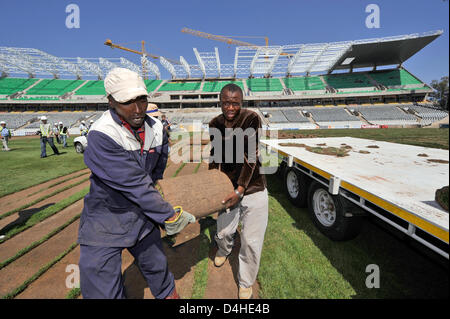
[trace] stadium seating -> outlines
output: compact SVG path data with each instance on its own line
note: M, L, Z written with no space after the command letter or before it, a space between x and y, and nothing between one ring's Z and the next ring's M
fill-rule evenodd
M158 92L163 91L192 91L199 90L201 85L201 82L168 82L164 84L163 84L158 91Z
M370 77L379 83L387 87L410 86L418 87L423 86L423 83L421 82L404 69L395 69L397 70L381 71L373 72L369 73Z
M0 94L5 95L10 95L20 91L22 91L29 87L39 80L39 79L32 78L28 79L20 78L9 78L3 77L5 78L0 78Z
M353 109L361 114L369 123L376 124L400 125L411 124L418 124L417 119L414 115L404 112L395 106L389 105L384 105L382 106L362 106L354 107Z
M324 75L323 77L328 84L330 86L336 89L359 88L375 87L366 76L362 73L343 73L341 74Z
M288 109L286 110L282 110L282 112L286 118L289 122L300 123L304 122L305 123L309 123L309 122L308 118L305 117L300 114L300 110L298 109Z
M284 78L283 81L285 83L286 87L294 91L300 91L319 90L323 90L326 88L325 87L319 76L311 76L309 77L300 77Z
M277 78L253 78L251 79L247 79L247 87L248 87L250 91L259 92L271 92L282 91L283 87L279 79Z
M429 106L428 107L424 106L416 105L409 105L403 108L405 108L412 109L416 115L420 117L421 118L420 123L422 125L428 125L440 120L448 116L448 112L447 112L433 108Z
M27 95L57 95L59 96L72 91L82 84L85 80L72 80L50 79L44 79L41 81L26 92Z
M147 89L147 91L150 93L156 89L162 82L164 80L149 80L147 79L143 81L145 82Z
M243 85L241 81L206 81L204 84L202 91L205 92L220 92L222 88L226 85L230 83L233 83L239 86L243 91L244 89Z
M74 95L105 95L106 93L104 87L104 82L100 80L90 80L79 89L77 91Z

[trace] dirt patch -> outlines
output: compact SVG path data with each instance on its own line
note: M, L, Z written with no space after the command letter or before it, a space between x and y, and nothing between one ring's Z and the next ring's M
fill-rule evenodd
M26 280L35 274L42 267L50 262L70 247L77 239L79 223L79 219L73 223L44 243L0 270L0 296L3 296L9 293L19 286Z
M34 242L39 240L48 234L73 218L77 215L80 214L83 208L83 200L79 200L73 204L54 215L37 224L31 228L20 233L3 243L2 243L0 251L0 261L4 261L13 256L19 251L27 247Z
M418 154L417 156L422 157L428 157L428 155L424 153L420 153L422 154Z
M449 161L437 159L428 159L427 161L432 163L436 163L447 164L449 163Z
M446 186L442 188L437 190L435 194L435 199L443 209L445 209L448 213L449 209L449 186Z
M291 132L275 131L278 139L285 139L304 138L314 138L318 137L317 135L307 134L306 135L298 133ZM266 137L271 137L271 133L270 131L266 131ZM273 130L272 132L272 136L274 134Z
M361 150L360 149L359 153L364 154L370 154L370 152L369 151Z
M304 147L307 151L319 154L325 155L329 155L339 157L343 157L348 156L349 150L348 148L342 147L338 148L334 147L313 147L298 143L282 143L278 144L281 146L296 147Z
M371 145L367 146L367 148L379 148L379 146L375 145Z
M0 198L1 213L4 213L10 211L15 208L6 207L8 205L20 203L18 207L22 206L28 202L33 200L28 201L29 197L39 193L40 194L37 198L44 196L43 192L47 190L50 186L56 183L63 181L67 179L71 179L76 176L89 173L90 171L89 169L85 169L66 175L62 176L40 184L35 186L30 187L21 191L16 192L12 194L6 195Z

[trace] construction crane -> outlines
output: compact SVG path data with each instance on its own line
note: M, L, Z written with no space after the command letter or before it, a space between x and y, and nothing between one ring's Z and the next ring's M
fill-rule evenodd
M249 36L251 37L243 36L226 36L216 35L184 27L181 31L183 33L187 33L192 35L209 39L224 42L228 44L231 44L241 46L245 46L257 49L261 48L262 46L238 40L233 39L230 37L239 38L237 37L244 38L264 38L265 40L265 45L267 48L268 44L268 37L263 37ZM294 56L292 55L294 54L284 53L280 53L280 55Z
M146 56L150 57L154 59L158 59L161 57L159 56L153 55L145 51L145 41L143 40L141 41L142 49L143 50L139 51L127 48L122 46L118 44L114 44L110 39L108 39L103 43L106 45L112 48L116 48L124 50L130 52L138 54L142 56ZM143 61L141 61L142 63L142 68L143 78L145 79L147 78L146 74L146 70ZM174 64L180 64L180 62L166 58L164 58L168 61Z

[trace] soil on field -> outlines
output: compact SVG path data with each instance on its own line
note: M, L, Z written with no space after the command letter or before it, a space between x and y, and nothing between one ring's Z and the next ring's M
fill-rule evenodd
M427 161L432 163L436 163L447 164L449 163L449 161L437 159L428 159Z
M302 147L306 149L307 151L319 154L340 157L348 156L348 154L350 150L348 147L342 147L338 148L334 147L313 147L298 143L281 143L278 145L282 146L293 147Z

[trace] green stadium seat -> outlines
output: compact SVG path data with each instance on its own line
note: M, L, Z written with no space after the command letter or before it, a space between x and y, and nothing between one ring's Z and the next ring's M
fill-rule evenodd
M408 72L403 69L399 69L395 70L383 71L373 72L369 73L370 77L374 79L377 82L387 87L396 86L414 85L419 86L423 86L423 83L418 80Z
M374 87L370 80L362 73L342 73L344 74L339 74L325 75L323 76L328 85L336 89L358 88L369 87Z
M82 84L85 80L72 80L50 79L43 79L39 83L29 90L27 91L27 95L57 95L59 96L72 91Z
M0 78L0 94L5 95L10 95L20 91L22 91L29 87L39 80L34 78L30 79L18 78L10 78L4 77L6 78Z
M101 80L90 80L90 81L81 87L75 94L76 95L105 95L106 93L104 87L104 82Z
M145 85L146 83L147 90L149 93L153 91L160 85L163 80L150 80L146 79L145 81L144 79Z
M247 86L251 91L258 92L266 92L281 91L283 90L283 86L278 78L255 78L251 79L247 79Z
M202 92L220 92L224 86L230 83L233 83L237 85L243 90L245 90L241 81L206 81L204 84Z
M319 76L311 76L309 77L300 77L284 78L283 81L285 83L286 87L294 91L298 91L319 90L323 90L326 88L325 87Z
M201 85L201 82L168 82L164 84L163 84L158 91L192 91L199 90Z

